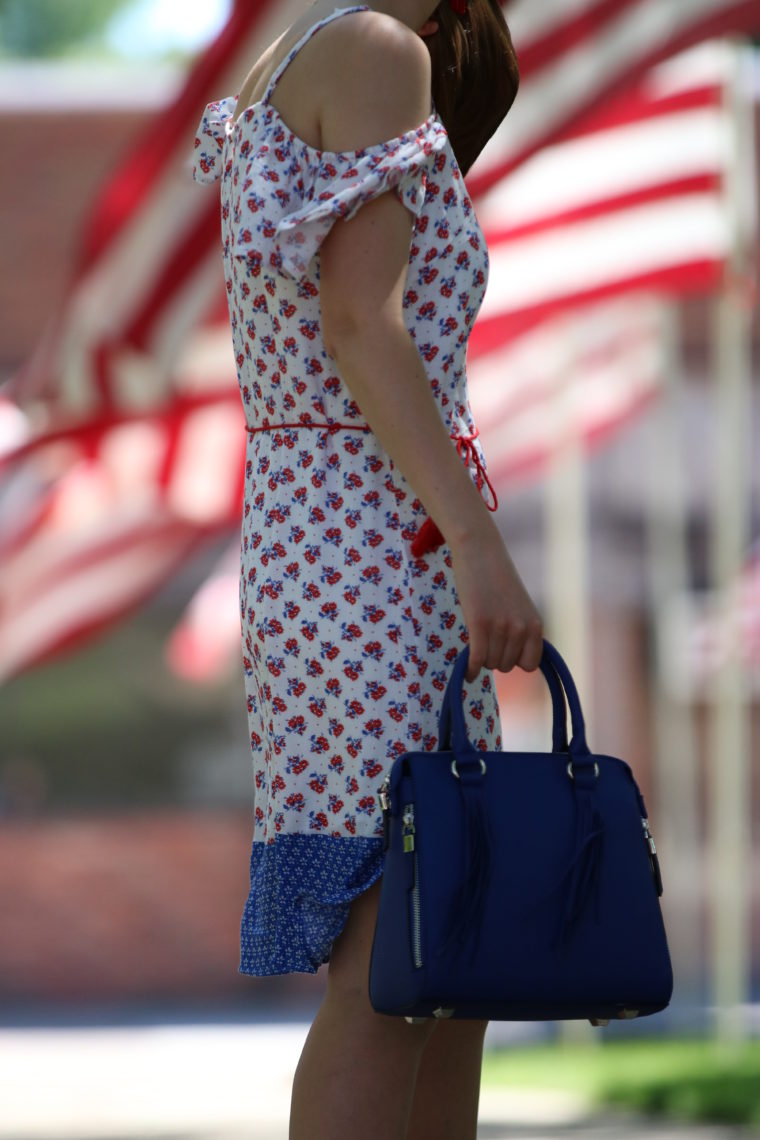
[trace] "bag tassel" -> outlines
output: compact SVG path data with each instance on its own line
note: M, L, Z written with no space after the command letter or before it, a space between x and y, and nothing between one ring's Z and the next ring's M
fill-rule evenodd
M477 951L485 906L492 873L492 846L488 817L483 800L485 792L483 776L479 760L476 769L466 770L467 761L459 763L460 774L459 781L464 815L463 868L462 880L453 897L446 930L439 953L446 953L455 943L461 948L472 938L472 957Z
M411 543L410 547L412 555L416 558L421 557L438 549L444 542L444 536L432 519L428 517L421 526Z
M566 887L565 901L558 938L559 946L566 947L576 923L587 906L590 896L594 896L597 906L604 826L603 820L595 805L593 791L576 786L576 821L574 849L568 868L559 886Z

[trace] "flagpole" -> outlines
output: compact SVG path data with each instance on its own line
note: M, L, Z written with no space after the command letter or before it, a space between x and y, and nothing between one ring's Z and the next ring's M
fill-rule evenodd
M716 624L720 634L720 659L711 682L708 744L710 852L712 857L712 945L711 982L717 1038L727 1043L742 1041L748 1032L745 1010L750 988L750 935L748 883L751 861L750 732L747 678L743 670L732 595L749 546L751 518L749 469L751 410L751 308L741 290L749 275L754 223L754 127L749 76L751 61L748 52L737 46L735 71L725 93L731 126L732 161L727 176L727 210L732 239L727 278L715 305L714 340L716 438L711 529L711 572L717 600Z
M572 318L567 318L564 326L565 368L559 367L560 383L551 413L560 427L548 464L545 504L546 516L546 621L549 637L559 647L572 672L583 701L584 715L587 726L593 723L590 653L590 613L588 583L588 497L585 450L577 415L573 407L573 377L576 371L575 358L577 353ZM567 1044L594 1041L595 1033L587 1022L566 1021L559 1024L561 1037Z
M701 852L698 794L699 768L691 686L685 686L682 662L676 656L681 625L675 625L674 599L685 596L688 587L687 502L682 432L683 416L683 381L679 345L679 314L676 304L663 301L660 306L663 353L663 390L654 415L654 458L650 466L647 511L648 573L654 636L652 671L650 677L654 738L655 828L666 874L666 888L663 901L671 950L675 963L675 996L695 999L704 971L701 929L703 875L694 872L700 866Z

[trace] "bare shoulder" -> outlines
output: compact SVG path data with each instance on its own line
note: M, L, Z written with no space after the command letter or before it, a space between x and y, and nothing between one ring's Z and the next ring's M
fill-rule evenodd
M330 51L337 66L330 71L324 89L321 114L323 149L334 151L357 149L385 141L414 128L429 117L431 100L431 65L429 52L422 38L401 22L383 13L368 11L337 21Z

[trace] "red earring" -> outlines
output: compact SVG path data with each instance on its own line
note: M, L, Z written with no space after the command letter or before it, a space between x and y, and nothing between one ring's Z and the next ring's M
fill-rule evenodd
M466 0L450 0L451 6L455 13L461 16L466 14Z

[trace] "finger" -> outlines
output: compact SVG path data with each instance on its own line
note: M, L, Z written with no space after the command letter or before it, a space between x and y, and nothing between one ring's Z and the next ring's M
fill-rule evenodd
M511 671L515 666L517 662L517 656L513 648L508 644L504 650L499 660L493 667L502 672L507 673Z
M473 681L478 675L485 664L487 653L487 648L482 634L476 632L470 635L468 667L464 678L469 682Z
M500 656L494 667L503 672L510 672L518 662L522 653L525 640L527 636L527 628L521 623L512 623L502 642L500 649Z
M539 667L543 654L543 626L537 626L530 633L522 649L517 662L518 666L526 671L535 671Z

